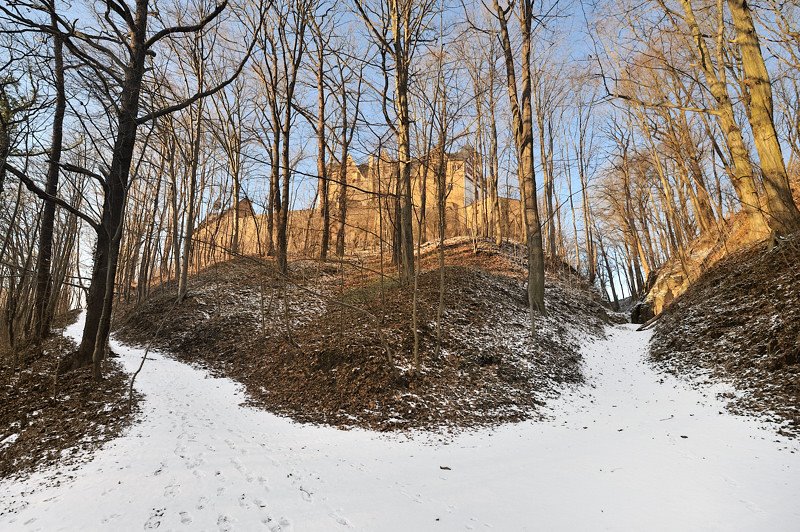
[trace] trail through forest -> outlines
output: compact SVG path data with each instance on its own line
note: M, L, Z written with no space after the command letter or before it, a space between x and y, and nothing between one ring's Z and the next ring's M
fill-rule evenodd
M0 530L338 530L466 530L611 529L795 530L800 520L796 497L800 490L800 447L752 419L728 415L710 387L700 391L653 370L644 359L649 333L636 332L630 325L609 329L607 339L590 342L583 349L587 386L566 392L547 408L552 421L519 423L457 435L444 444L435 435L388 435L297 424L263 411L241 406L245 398L239 385L156 353L151 355L136 383L144 395L142 419L123 436L97 452L93 460L73 470L37 473L28 479L0 482ZM130 372L137 366L143 351L114 343L113 348ZM66 332L76 337L81 329L80 321Z

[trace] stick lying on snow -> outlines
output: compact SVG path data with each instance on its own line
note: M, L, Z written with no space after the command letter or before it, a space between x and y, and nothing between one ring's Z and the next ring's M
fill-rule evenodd
M660 314L656 315L647 321L635 330L639 331L643 331L646 330L658 320L662 314L663 313L658 313Z
M158 327L146 346L138 368L131 377L129 385L128 402L128 409L131 413L133 402L133 396L135 379L141 371L149 353L155 341L159 336L162 328L168 317L170 317L175 307L178 303L177 299L172 305L159 324Z

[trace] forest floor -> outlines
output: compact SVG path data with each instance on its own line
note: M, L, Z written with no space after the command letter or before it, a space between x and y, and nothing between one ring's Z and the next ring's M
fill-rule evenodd
M24 475L37 468L53 466L68 467L89 459L93 451L118 435L135 420L139 397L135 392L129 403L128 376L113 357L104 363L105 378L100 386L91 379L91 367L56 376L59 359L77 347L74 337L81 331L74 324L79 312L75 311L58 317L52 334L40 345L21 346L14 355L4 352L0 372L0 478ZM66 326L71 333L65 336L62 331Z
M765 242L755 245L724 258L707 271L664 311L656 323L651 350L652 357L662 369L686 377L695 382L723 382L731 385L728 391L729 408L736 413L754 414L778 422L780 433L797 437L800 433L800 266L800 234L787 239L781 239L774 247Z
M657 371L646 358L650 332L636 332L630 324L607 328L605 338L587 338L581 350L585 385L566 385L560 397L547 402L544 421L528 421L461 432L444 441L437 433L413 431L387 433L304 424L241 404L247 399L244 386L159 353L152 353L135 385L143 395L141 421L96 453L93 460L69 471L40 471L25 479L0 481L0 530L299 530L540 530L608 529L625 530L796 530L800 517L795 495L800 491L800 448L797 441L776 434L774 424L728 413L718 395L721 386L694 388L673 376ZM113 342L113 348L127 372L138 367L143 351Z

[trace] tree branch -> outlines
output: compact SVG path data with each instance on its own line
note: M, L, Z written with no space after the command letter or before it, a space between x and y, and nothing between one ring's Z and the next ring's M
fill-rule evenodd
M53 202L57 205L85 221L91 225L96 230L100 230L100 225L93 219L89 216L58 197L48 194L40 188L29 178L22 172L7 163L3 166L8 172L16 177L32 192L42 199Z
M199 92L187 99L183 101L149 113L141 117L137 118L137 124L140 125L165 115L179 111L191 105L201 99L213 95L230 84L239 76L250 57L257 41L257 38L261 23L255 31L246 53L242 60L239 64L232 76L220 84L208 90ZM263 11L261 21L263 24Z
M149 48L163 38L169 35L179 33L190 33L200 31L208 24L214 20L227 6L227 0L223 0L223 2L216 7L212 13L205 17L199 22L193 25L180 26L176 26L165 28L159 31L145 42L145 47Z

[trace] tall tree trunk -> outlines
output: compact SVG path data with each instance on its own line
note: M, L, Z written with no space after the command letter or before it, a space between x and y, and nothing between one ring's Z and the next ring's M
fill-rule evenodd
M717 221L712 204L711 198L705 181L697 147L692 137L690 128L684 111L680 111L678 118L678 123L679 145L684 147L684 151L689 169L689 175L694 186L693 188L696 199L697 209L696 215L703 231L710 231L715 229L717 225Z
M178 302L181 302L185 299L188 288L188 279L189 265L191 260L193 245L193 237L195 221L195 205L197 201L197 175L199 164L202 130L202 124L203 104L202 100L198 103L197 114L194 125L194 133L190 166L189 179L189 189L184 233L183 238L183 258L181 263L182 271L179 279Z
M506 11L500 7L497 0L493 0L493 6L500 24L500 41L503 49L514 134L518 155L520 185L524 210L525 229L528 252L528 297L530 309L531 330L535 330L535 312L544 313L544 256L542 244L542 235L537 202L535 172L533 153L530 58L531 50L531 31L533 2L529 0L520 0L519 5L519 20L522 39L521 100L518 94L514 58L514 49L511 44L507 22L507 14L513 4Z
M410 122L408 99L408 83L406 66L398 67L396 78L397 127L397 141L398 145L400 217L399 221L400 235L400 268L401 276L407 283L412 281L414 269L413 222L413 206L411 192L411 181L410 138L409 134Z
M556 247L555 216L553 202L553 182L552 167L550 163L552 156L552 145L547 143L546 138L546 131L544 103L538 89L534 93L534 101L538 133L539 146L540 150L540 160L542 168L545 200L546 219L544 225L547 232L547 246L550 259L553 260L557 257Z
M749 109L748 116L759 158L770 217L767 224L780 235L800 231L800 211L794 202L774 122L773 112L772 89L769 74L765 64L752 16L747 0L727 0L736 30L736 41L739 46L745 86L749 97L744 99Z
M47 311L49 307L53 289L53 280L51 272L53 237L56 205L53 201L45 200L43 209L36 269L35 315L33 337L38 341L48 334L52 317ZM53 30L53 53L56 96L55 100L52 129L52 136L45 187L45 192L52 197L57 195L63 138L63 124L66 106L63 54L63 42L60 32ZM57 30L55 6L49 5L51 28Z
M598 237L599 250L605 267L612 296L612 308L616 311L620 310L619 301L614 282L613 271L611 267L605 247L602 239Z
M87 302L86 321L76 361L79 368L92 363L94 379L101 379L100 366L110 330L114 288L131 163L135 146L140 93L146 57L146 35L148 11L148 0L137 0L135 13L128 44L130 61L125 70L124 80L121 89L117 120L117 128L108 175L95 254L95 262Z
M489 153L490 161L489 166L490 178L492 222L494 226L494 236L495 242L498 246L502 244L503 234L503 229L502 216L499 198L499 167L498 144L498 135L496 117L496 105L494 92L495 82L495 64L490 61L488 81L489 85L488 96L488 102L490 126L490 142ZM491 58L495 58L493 40Z
M725 77L724 65L720 65L717 72L711 60L711 53L705 41L705 37L699 26L690 0L680 0L684 13L684 20L688 26L695 46L698 59L710 91L716 103L717 117L721 128L724 133L731 157L732 171L732 183L754 230L762 230L765 222L764 215L767 206L763 205L758 195L753 166L739 125L736 120ZM722 41L722 34L724 27L721 14L719 14L718 30L720 34L717 40ZM670 10L661 0L659 0L665 10Z
M282 136L276 112L273 112L273 140L271 154L271 158L270 189L269 189L267 229L268 236L267 241L267 253L270 257L275 254L275 246L274 241L276 216L280 217L281 206L280 183L280 170L281 150L280 145Z
M330 218L329 195L329 185L327 173L325 127L325 114L324 57L322 51L322 38L318 37L318 68L316 74L318 95L317 134L317 170L319 183L318 192L320 203L320 214L322 222L320 253L320 260L325 261L327 258L330 239Z
M339 187L337 224L336 255L340 258L344 257L346 230L348 169L347 158L349 157L347 143L343 138L341 157L342 157L339 169Z
M237 151L231 154L231 169L233 192L233 226L231 240L231 251L234 256L238 255L240 251L241 203L241 185L240 178L241 168L239 158L241 147L241 143L236 143Z
M347 92L344 80L342 80L341 91L341 104L342 120L341 143L341 154L339 172L339 191L338 214L338 223L336 243L336 255L340 258L344 258L346 230L348 173L349 160L349 126L347 100Z
M277 258L279 271L284 275L288 273L288 216L290 196L290 188L291 171L290 167L289 122L291 119L288 109L292 106L287 105L287 114L282 135L283 139L281 154L282 177L281 202L278 208L278 218L277 235L278 245Z

